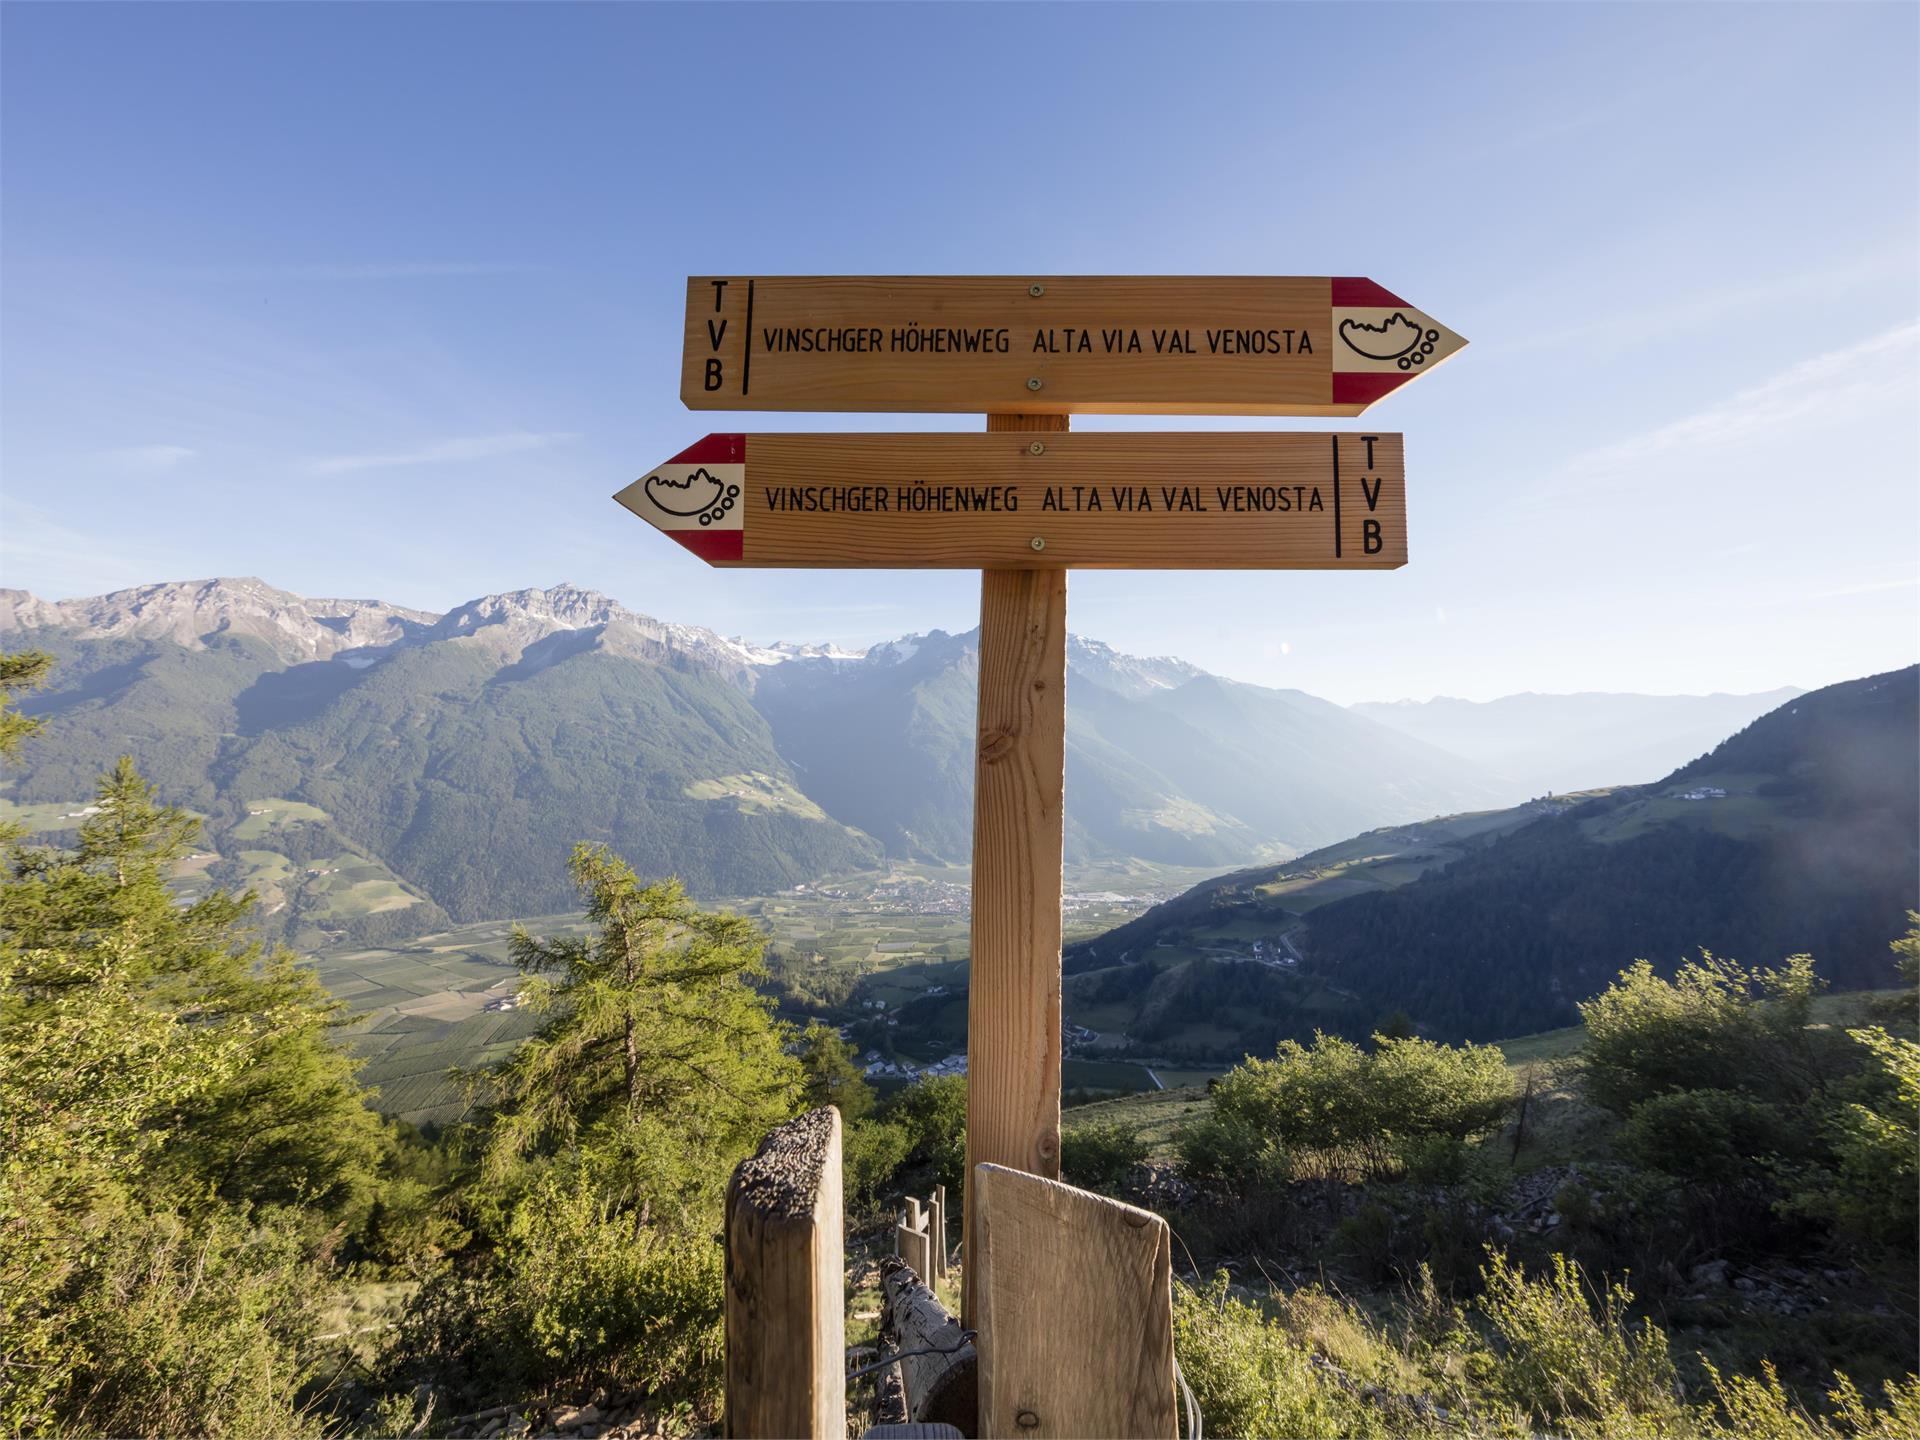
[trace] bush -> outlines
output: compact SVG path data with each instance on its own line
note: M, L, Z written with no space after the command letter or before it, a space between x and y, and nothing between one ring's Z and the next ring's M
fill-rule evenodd
M1200 1186L1245 1194L1283 1184L1289 1175L1284 1153L1256 1121L1235 1110L1221 1110L1217 1088L1214 1110L1183 1129L1175 1136L1176 1151L1180 1167L1189 1179Z
M1287 1172L1308 1170L1366 1178L1401 1169L1408 1155L1435 1138L1465 1142L1498 1126L1513 1105L1513 1083L1502 1053L1490 1046L1451 1047L1422 1040L1381 1038L1371 1053L1339 1037L1317 1034L1311 1047L1283 1041L1272 1060L1251 1059L1219 1079L1214 1088L1212 1115L1182 1137L1182 1154L1196 1180L1222 1183L1243 1190Z
M1915 1165L1920 1149L1920 1046L1876 1028L1849 1030L1848 1035L1869 1050L1886 1081L1879 1096L1847 1105L1835 1119L1836 1172L1828 1183L1815 1188L1840 1226L1855 1237L1911 1252L1920 1233L1920 1172Z
M1665 1335L1648 1319L1633 1327L1626 1315L1633 1295L1618 1285L1605 1291L1597 1314L1587 1303L1578 1269L1562 1255L1552 1255L1550 1274L1532 1281L1500 1252L1492 1250L1482 1277L1486 1291L1480 1303L1503 1351L1488 1377L1494 1392L1547 1427L1582 1421L1598 1422L1607 1433L1660 1433L1675 1428L1683 1412Z
M1219 1272L1201 1289L1177 1281L1174 1286L1175 1347L1181 1370L1195 1394L1208 1434L1227 1436L1309 1436L1384 1437L1419 1433L1400 1415L1389 1425L1387 1415L1344 1389L1330 1370L1315 1364L1315 1351L1231 1292L1227 1273Z
M878 1200L881 1190L905 1162L911 1148L911 1139L906 1129L900 1124L863 1120L847 1127L843 1137L843 1185L848 1202L859 1207L871 1206Z
M964 1183L967 1082L963 1076L924 1077L894 1095L884 1107L881 1118L902 1128L909 1138L908 1161L930 1165L937 1181L947 1186L951 1200L957 1203Z
M718 1400L722 1377L723 1257L717 1238L662 1230L646 1221L642 1212L618 1209L598 1198L591 1182L548 1179L533 1187L513 1212L506 1238L496 1251L436 1270L410 1301L388 1358L387 1386L402 1389L423 1377L465 1401L504 1395L585 1392L595 1387L644 1393L652 1402L673 1401L709 1408Z
M1706 1089L1665 1093L1636 1105L1623 1129L1619 1143L1624 1154L1639 1166L1675 1177L1699 1182L1722 1183L1757 1173L1766 1159L1799 1149L1789 1117L1776 1106L1723 1090Z
M1114 1122L1103 1122L1067 1131L1062 1137L1061 1178L1074 1185L1116 1197L1122 1191L1129 1173L1147 1158L1148 1147L1138 1134Z
M1798 1103L1829 1080L1858 1064L1839 1037L1808 1028L1811 1000L1822 986L1807 955L1791 957L1782 969L1752 971L1703 951L1700 960L1682 965L1672 982L1660 978L1646 960L1635 961L1605 993L1579 1006L1588 1034L1581 1063L1587 1094L1596 1103L1621 1115L1657 1095L1702 1089L1741 1093L1780 1103Z
M317 1436L320 1419L301 1404L301 1389L316 1374L319 1350L312 1338L328 1288L325 1274L312 1261L295 1216L278 1214L251 1224L242 1214L214 1210L192 1222L170 1213L129 1218L109 1232L87 1283L73 1298L70 1317L85 1354L71 1379L62 1429L99 1435Z

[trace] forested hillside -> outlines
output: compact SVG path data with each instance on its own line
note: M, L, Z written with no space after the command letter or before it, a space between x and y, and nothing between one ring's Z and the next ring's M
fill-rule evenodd
M206 815L208 852L193 862L214 881L256 888L266 925L303 943L396 938L446 923L561 910L572 902L557 857L576 839L610 842L646 874L676 873L703 896L757 894L872 866L884 856L963 862L970 848L976 648L973 637L929 633L852 655L814 647L760 647L630 613L606 597L564 586L484 597L438 617L367 601L307 600L252 579L144 587L59 605L0 591L0 630L57 655L50 689L25 701L29 713L59 721L31 746L1 794L27 824L62 830L84 806L98 757L129 752L165 795ZM1077 637L1071 647L1068 856L1211 866L1310 845L1371 824L1458 808L1488 795L1474 767L1309 696L1223 682L1177 660L1133 658Z
M1488 1039L1572 1023L1575 1008L1632 958L1647 958L1666 972L1700 947L1762 965L1812 951L1835 986L1854 989L1890 983L1884 937L1920 899L1920 791L1913 738L1920 732L1920 670L1910 668L1801 695L1658 784L1539 802L1512 811L1377 832L1285 864L1237 872L1208 883L1067 954L1082 1012L1117 998L1140 997L1138 1017L1181 1048L1266 1049L1279 1036L1307 1037L1316 1026L1361 1033L1398 1011L1431 1035ZM1268 963L1250 968L1222 962L1254 959L1257 940Z

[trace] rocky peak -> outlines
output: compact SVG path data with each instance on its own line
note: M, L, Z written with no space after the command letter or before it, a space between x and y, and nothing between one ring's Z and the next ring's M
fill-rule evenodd
M1067 659L1070 669L1088 679L1130 698L1138 698L1156 691L1174 689L1207 673L1188 662L1167 656L1139 657L1118 652L1105 643L1069 634Z
M46 628L68 630L90 640L123 637L167 640L189 648L203 648L211 639L230 635L261 639L286 663L323 659L342 651L396 645L435 618L430 614L371 600L309 600L251 577L222 577L213 579L153 584L59 602L42 601L23 591L0 592L0 633Z

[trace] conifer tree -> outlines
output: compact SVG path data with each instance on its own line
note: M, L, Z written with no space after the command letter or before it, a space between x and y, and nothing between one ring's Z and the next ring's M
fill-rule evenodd
M597 934L541 939L516 931L513 958L531 977L520 992L524 1003L550 1018L491 1080L498 1102L487 1155L489 1174L504 1179L522 1159L570 1151L601 1173L606 1185L656 1211L665 1205L683 1213L717 1197L732 1163L794 1109L801 1085L800 1065L782 1049L787 1035L751 982L762 975L763 937L746 917L698 910L677 879L642 885L628 865L603 846L581 844L569 863Z

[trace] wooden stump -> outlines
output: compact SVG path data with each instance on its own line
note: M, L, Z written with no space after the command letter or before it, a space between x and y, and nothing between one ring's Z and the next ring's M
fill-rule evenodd
M752 1440L805 1436L818 1440L844 1440L846 1425L841 1121L837 1110L827 1107L809 1112L770 1132L755 1155L736 1168L727 1192L725 1231L725 1420L727 1435Z

